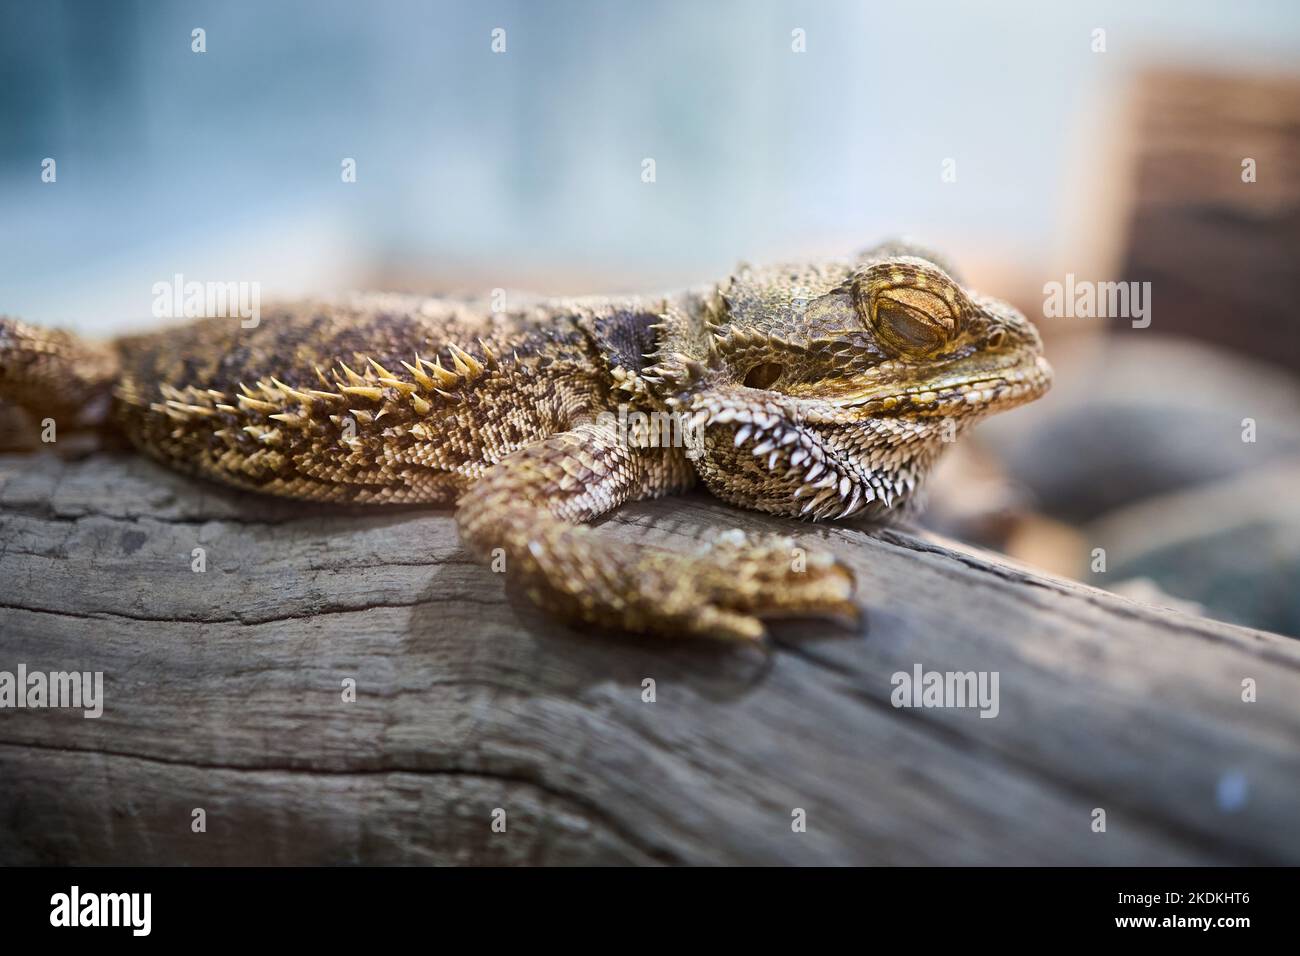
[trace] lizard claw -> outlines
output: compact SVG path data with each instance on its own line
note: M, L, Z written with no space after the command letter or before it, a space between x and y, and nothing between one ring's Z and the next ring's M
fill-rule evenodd
M750 538L739 532L729 532L705 547L696 559L701 566L692 573L696 604L687 624L690 632L697 635L754 641L766 636L765 619L812 616L834 618L857 629L862 623L862 609L853 601L854 575L845 564L826 552L808 552L789 537Z

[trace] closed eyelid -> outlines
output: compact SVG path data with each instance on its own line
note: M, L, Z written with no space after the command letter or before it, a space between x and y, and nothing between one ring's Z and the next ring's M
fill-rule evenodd
M875 298L877 308L886 303L893 303L922 314L935 323L942 323L950 331L954 328L957 313L956 304L934 292L909 286L897 286L880 290Z
M878 341L894 354L926 355L940 348L957 334L962 320L960 289L944 277L912 267L893 267L884 265L871 268L855 282L855 300L861 317Z
M941 323L935 321L925 313L907 306L892 303L888 300L883 300L877 307L878 321L887 322L890 326L892 334L913 347L927 347L940 344L947 334L941 329Z
M937 266L917 259L901 259L874 263L857 273L853 283L861 295L894 295L898 297L915 297L914 307L940 314L959 316L969 309L969 299L962 287L951 277Z

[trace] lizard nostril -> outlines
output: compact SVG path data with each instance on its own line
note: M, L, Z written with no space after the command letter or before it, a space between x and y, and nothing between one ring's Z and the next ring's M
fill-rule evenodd
M1000 329L995 329L987 336L987 342L990 347L996 349L1002 347L1005 342L1006 334L1004 330Z

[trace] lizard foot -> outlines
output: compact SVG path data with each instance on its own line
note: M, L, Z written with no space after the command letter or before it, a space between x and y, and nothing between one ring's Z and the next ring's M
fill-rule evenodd
M634 598L626 609L635 627L669 636L694 636L756 642L765 636L764 618L814 616L858 620L861 612L852 599L854 580L850 569L827 552L807 552L791 538L776 536L754 538L732 530L692 554L644 551L634 570L638 587Z

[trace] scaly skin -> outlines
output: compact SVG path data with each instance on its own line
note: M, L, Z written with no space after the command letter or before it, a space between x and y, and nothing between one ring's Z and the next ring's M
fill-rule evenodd
M884 520L915 506L921 481L945 443L979 417L1034 399L1051 383L1036 331L1014 308L965 290L936 255L890 243L847 262L741 270L716 288L657 298L550 300L496 315L463 303L387 296L288 307L263 316L255 330L223 317L96 347L67 335L0 318L0 399L122 430L137 447L167 465L243 489L321 502L454 504L462 539L479 557L504 557L508 572L538 605L570 621L638 632L754 639L764 635L763 618L790 615L856 615L850 572L827 554L802 555L788 538L752 540L731 532L696 554L625 547L582 525L626 502L682 492L699 477L719 497L738 506L814 520L863 516ZM675 434L623 426L636 411L682 426Z

